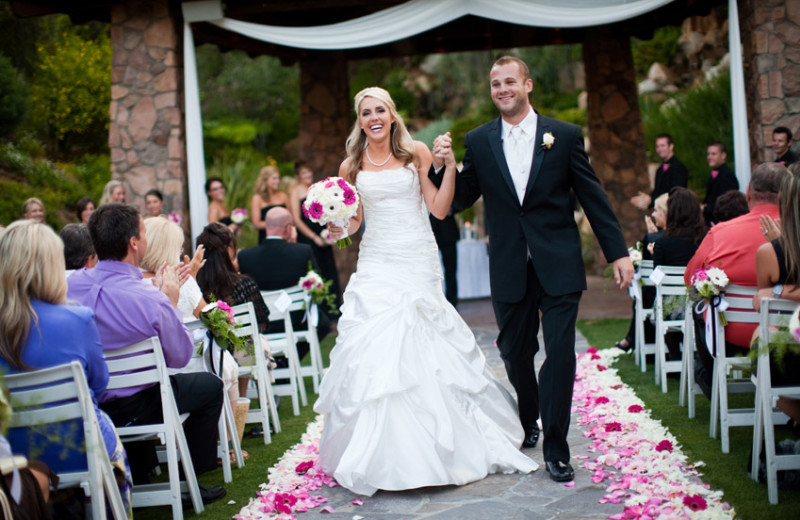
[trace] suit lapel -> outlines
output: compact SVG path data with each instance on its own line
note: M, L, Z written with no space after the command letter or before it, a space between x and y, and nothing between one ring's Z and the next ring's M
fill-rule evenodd
M502 127L500 118L499 117L494 121L494 125L489 128L487 135L489 146L494 156L502 177L511 191L514 200L519 206L519 202L514 185L503 149L503 144L501 132Z
M551 131L549 120L538 114L538 121L536 134L534 142L534 151L531 171L529 177L526 188L525 197L526 199L531 191L537 177L543 161L545 149L542 147L543 137L545 133Z

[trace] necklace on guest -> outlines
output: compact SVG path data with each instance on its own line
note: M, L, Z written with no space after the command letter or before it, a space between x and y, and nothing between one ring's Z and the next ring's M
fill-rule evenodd
M381 163L377 163L371 159L370 154L369 156L368 146L365 150L366 157L369 162L373 165L377 167L381 167L387 164L393 156L394 155L390 152L389 156L382 162Z

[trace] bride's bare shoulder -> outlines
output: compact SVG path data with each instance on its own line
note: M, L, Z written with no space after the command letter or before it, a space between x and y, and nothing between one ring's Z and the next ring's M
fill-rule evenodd
M339 172L338 173L339 177L346 177L350 167L351 162L351 158L347 157L341 164L339 168Z

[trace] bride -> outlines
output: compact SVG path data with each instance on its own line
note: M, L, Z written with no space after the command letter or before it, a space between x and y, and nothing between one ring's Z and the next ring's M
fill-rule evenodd
M358 494L371 495L378 489L399 490L472 482L494 472L532 472L539 466L518 450L524 438L512 396L490 375L472 332L443 295L438 250L429 223L428 212L441 219L449 210L454 192L455 160L449 143L437 144L435 151L445 165L444 181L438 190L427 177L433 156L425 144L412 140L387 90L371 86L355 95L356 122L346 144L348 154L338 173L358 188L362 203L347 230L352 234L366 221L357 267L345 291L337 341L331 355L331 366L323 379L315 411L324 415L324 429L320 442L320 462L323 469L345 487ZM338 238L343 230L330 224L331 236Z

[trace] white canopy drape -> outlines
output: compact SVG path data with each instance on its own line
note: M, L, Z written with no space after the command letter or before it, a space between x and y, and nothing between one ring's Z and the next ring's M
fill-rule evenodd
M193 38L189 23L207 21L227 30L269 43L307 49L327 50L360 48L379 45L413 36L468 15L510 23L535 27L584 27L614 23L646 13L669 3L674 0L574 0L569 3L559 0L414 0L359 18L329 25L306 27L290 27L263 25L225 18L222 3L218 0L183 2L184 27L184 66L186 97L187 160L191 211L192 236L197 236L207 222L207 200L204 192L205 172L202 145L202 131ZM747 130L743 75L741 69L741 51L737 56L731 51L732 96L734 101L734 121L738 122L737 113L744 114L744 125L734 124L737 175L741 183L745 177L749 180L749 148L746 134ZM736 0L729 0L731 43L740 41L736 11ZM737 131L746 133L744 139L736 139ZM745 159L740 160L740 145ZM740 80L734 79L734 74L740 74ZM738 60L738 69L732 64ZM732 92L741 87L741 93Z

